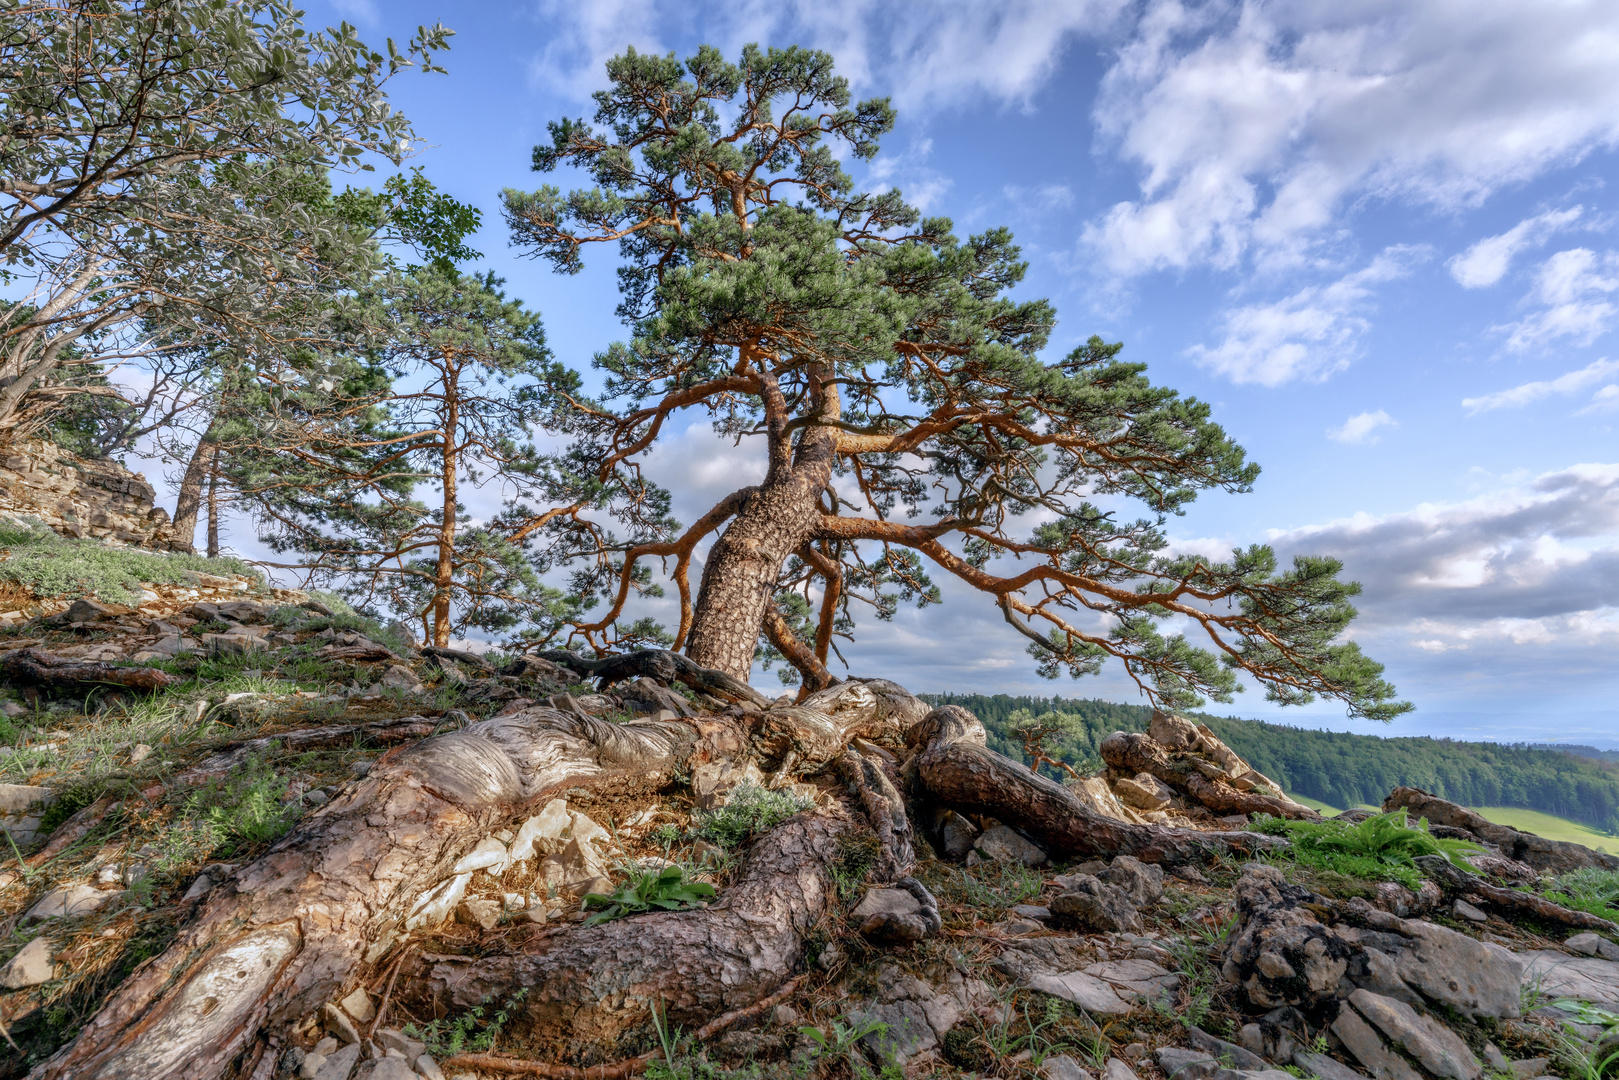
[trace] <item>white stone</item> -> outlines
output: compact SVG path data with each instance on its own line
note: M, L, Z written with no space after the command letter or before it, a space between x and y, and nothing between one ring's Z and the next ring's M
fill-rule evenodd
M416 1072L426 1080L445 1080L445 1076L437 1062L430 1055L424 1054L418 1057L414 1063Z
M1454 902L1453 911L1457 917L1475 923L1484 923L1488 921L1488 915L1478 908L1459 898Z
M477 870L487 870L492 874L497 875L503 872L509 861L509 853L507 847L494 837L488 837L481 841L455 864L451 871L454 874L467 874Z
M360 1023L369 1023L376 1015L375 1008L371 1001L369 994L362 988L357 988L348 995L341 999L339 1003L346 1012L356 1021Z
M22 922L27 923L53 918L79 916L94 912L120 893L98 890L87 884L78 883L49 890L23 917Z
M359 1043L353 1043L336 1051L325 1060L322 1067L312 1080L348 1080L359 1057L361 1047Z
M321 1020L324 1029L345 1044L359 1044L360 1034L353 1020L335 1004L329 1003L322 1007Z
M852 918L857 924L874 915L882 913L905 915L917 914L921 909L921 904L908 890L880 888L869 890L852 913Z
M1099 978L1079 971L1050 974L1037 974L1028 979L1026 985L1030 988L1074 1003L1091 1013L1110 1016L1123 1016L1131 1012L1131 1006L1122 999L1111 985Z
M1069 1055L1059 1054L1045 1059L1041 1067L1042 1080L1095 1080L1094 1076Z
M1137 1075L1131 1067L1120 1058L1112 1057L1107 1062L1102 1074L1102 1080L1138 1080Z
M512 865L534 857L539 847L541 853L549 854L561 847L561 840L572 824L565 799L554 799L547 803L540 813L524 821L510 845L509 860Z
M444 922L459 903L471 878L471 873L464 873L448 879L422 895L407 917L404 926L407 931L421 927L436 928Z
M1587 931L1573 936L1566 940L1564 944L1566 948L1586 956L1593 956L1612 961L1619 961L1619 946L1595 933Z
M979 836L974 846L982 857L1001 862L1020 862L1028 866L1038 866L1047 862L1047 854L1040 848L1006 825L996 825Z
M55 969L52 963L50 942L45 936L39 936L29 942L0 969L0 987L13 990L27 988L44 983L55 977Z

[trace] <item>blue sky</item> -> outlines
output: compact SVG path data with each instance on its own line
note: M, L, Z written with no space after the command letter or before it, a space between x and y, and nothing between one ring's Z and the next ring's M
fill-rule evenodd
M1339 556L1366 588L1355 634L1420 712L1379 731L1619 743L1619 611L1619 360L1619 249L1612 178L1619 155L1619 6L1608 0L1356 0L1243 3L765 1L709 4L606 0L591 3L312 2L310 23L348 18L374 41L438 20L456 30L445 76L402 75L391 93L428 143L415 160L444 189L485 209L479 245L514 293L542 312L555 352L578 367L619 334L610 259L566 280L509 250L497 209L501 188L537 186L528 158L550 119L587 115L606 58L627 46L687 55L706 41L734 56L747 41L827 48L859 96L892 95L900 122L862 180L899 189L965 231L1012 226L1032 266L1022 293L1050 296L1060 313L1053 355L1096 333L1122 342L1154 379L1204 399L1265 470L1254 494L1209 497L1171 525L1178 546L1219 554L1250 541ZM946 583L947 604L866 630L852 652L855 673L890 676L916 689L1055 692L1137 700L1117 673L1075 683L1039 681L1019 642L984 599ZM698 417L657 459L688 522L758 463L714 440ZM1327 703L1280 719L1364 730ZM1229 711L1277 718L1253 691ZM245 553L257 550L245 522L233 534Z

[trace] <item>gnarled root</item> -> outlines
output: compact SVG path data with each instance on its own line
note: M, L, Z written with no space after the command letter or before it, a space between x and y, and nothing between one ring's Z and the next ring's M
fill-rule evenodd
M987 748L985 731L974 715L959 706L943 706L932 711L913 731L912 738L919 751L907 768L930 801L962 813L988 814L1033 838L1054 857L1065 858L1129 854L1145 862L1171 864L1205 860L1222 855L1246 855L1287 844L1279 838L1244 832L1212 832L1125 823L1093 812L1060 785Z
M720 715L618 724L535 707L391 750L357 781L206 898L170 948L135 971L72 1042L32 1072L32 1080L213 1079L274 1070L276 1042L297 1022L347 991L370 966L392 955L399 971L394 997L426 1012L468 1007L529 988L518 1007L532 1037L575 1061L624 1059L645 1048L652 1001L666 1001L671 1022L691 1027L757 1004L794 976L809 931L837 902L830 869L857 815L868 817L882 848L881 877L890 881L913 862L911 827L896 785L876 752L850 753L855 737L912 757L901 774L914 802L993 816L1026 832L1058 857L1131 854L1145 861L1174 863L1283 844L1275 837L1130 825L1089 812L1069 791L988 750L979 721L957 706L931 710L893 683L851 680L810 696L800 705L758 710L754 701ZM751 761L783 778L838 766L855 787L856 802L800 814L756 842L737 880L706 910L654 914L593 927L553 927L520 944L479 950L478 957L399 953L413 932L437 925L422 905L473 872L462 860L495 830L533 813L557 794L581 791L613 796L661 790L702 764ZM923 890L918 898L936 925L937 909ZM658 654L634 662L659 665Z
M650 914L590 928L571 928L547 935L511 951L480 952L477 956L424 956L408 966L396 992L412 1013L459 1012L525 987L523 1000L507 1008L513 1031L543 1032L554 1044L552 1057L591 1065L628 1034L648 1035L651 1008L662 1002L670 1023L690 1028L767 996L795 973L807 935L835 904L836 890L828 869L837 858L838 841L855 827L843 813L821 810L796 816L755 842L739 877L708 910Z
M1222 777L1214 778L1204 775L1190 757L1172 761L1163 747L1148 734L1116 732L1103 741L1098 750L1109 766L1127 773L1146 772L1172 787L1185 791L1212 812L1222 815L1260 813L1286 818L1319 821L1319 813L1288 800L1235 789Z

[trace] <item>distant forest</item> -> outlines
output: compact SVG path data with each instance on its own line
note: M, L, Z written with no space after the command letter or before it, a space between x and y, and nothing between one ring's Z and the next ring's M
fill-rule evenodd
M1196 713L1187 715L1206 724L1237 753L1292 792L1344 808L1362 803L1378 805L1395 785L1415 786L1464 805L1517 807L1551 813L1608 832L1619 833L1619 761L1586 747L1546 748L1418 737L1385 738L1369 735L1314 730ZM1009 727L1020 718L1056 713L1072 718L1072 731L1050 741L1058 756L1083 772L1101 769L1098 743L1114 730L1145 731L1152 715L1150 707L1093 700L1000 695L922 694L932 704L959 704L978 716L986 728L990 747L1017 760L1026 760Z

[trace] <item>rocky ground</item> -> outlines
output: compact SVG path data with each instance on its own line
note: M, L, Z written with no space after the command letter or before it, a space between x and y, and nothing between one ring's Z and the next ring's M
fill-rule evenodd
M1243 1077L1404 1080L1595 1080L1619 1048L1619 927L1569 899L1567 880L1619 886L1619 861L1503 828L1412 788L1394 791L1385 809L1426 817L1425 835L1467 848L1391 848L1398 821L1360 813L1357 833L1301 833L1319 820L1196 725L1164 715L1148 733L1109 740L1106 773L1069 784L1086 804L1112 818L1287 837L1258 861L1216 858L1166 869L1126 856L1056 866L1029 838L995 819L929 812L909 878L872 886L883 848L868 834L846 832L836 841L834 913L805 928L805 963L775 994L693 1031L655 1022L614 1066L554 1067L569 1051L522 1023L521 992L468 1005L410 991L398 974L411 953L451 968L491 948L578 933L587 923L663 909L699 909L742 887L751 859L813 809L852 819L860 813L850 777L833 768L793 782L751 766L699 767L656 792L573 792L482 835L367 958L361 979L296 1022L292 1038L252 1074L340 1080L451 1076L858 1077L1046 1077L1058 1080L1238 1080ZM147 588L138 608L13 594L0 615L0 819L10 838L0 869L0 1020L12 1049L0 1052L0 1077L21 1077L76 1035L110 994L171 944L200 904L296 825L356 788L383 754L442 732L536 708L614 722L786 709L791 699L730 702L656 676L620 681L601 693L565 661L413 648L406 637L295 591L268 590L246 577ZM860 752L902 780L903 753L866 742Z

